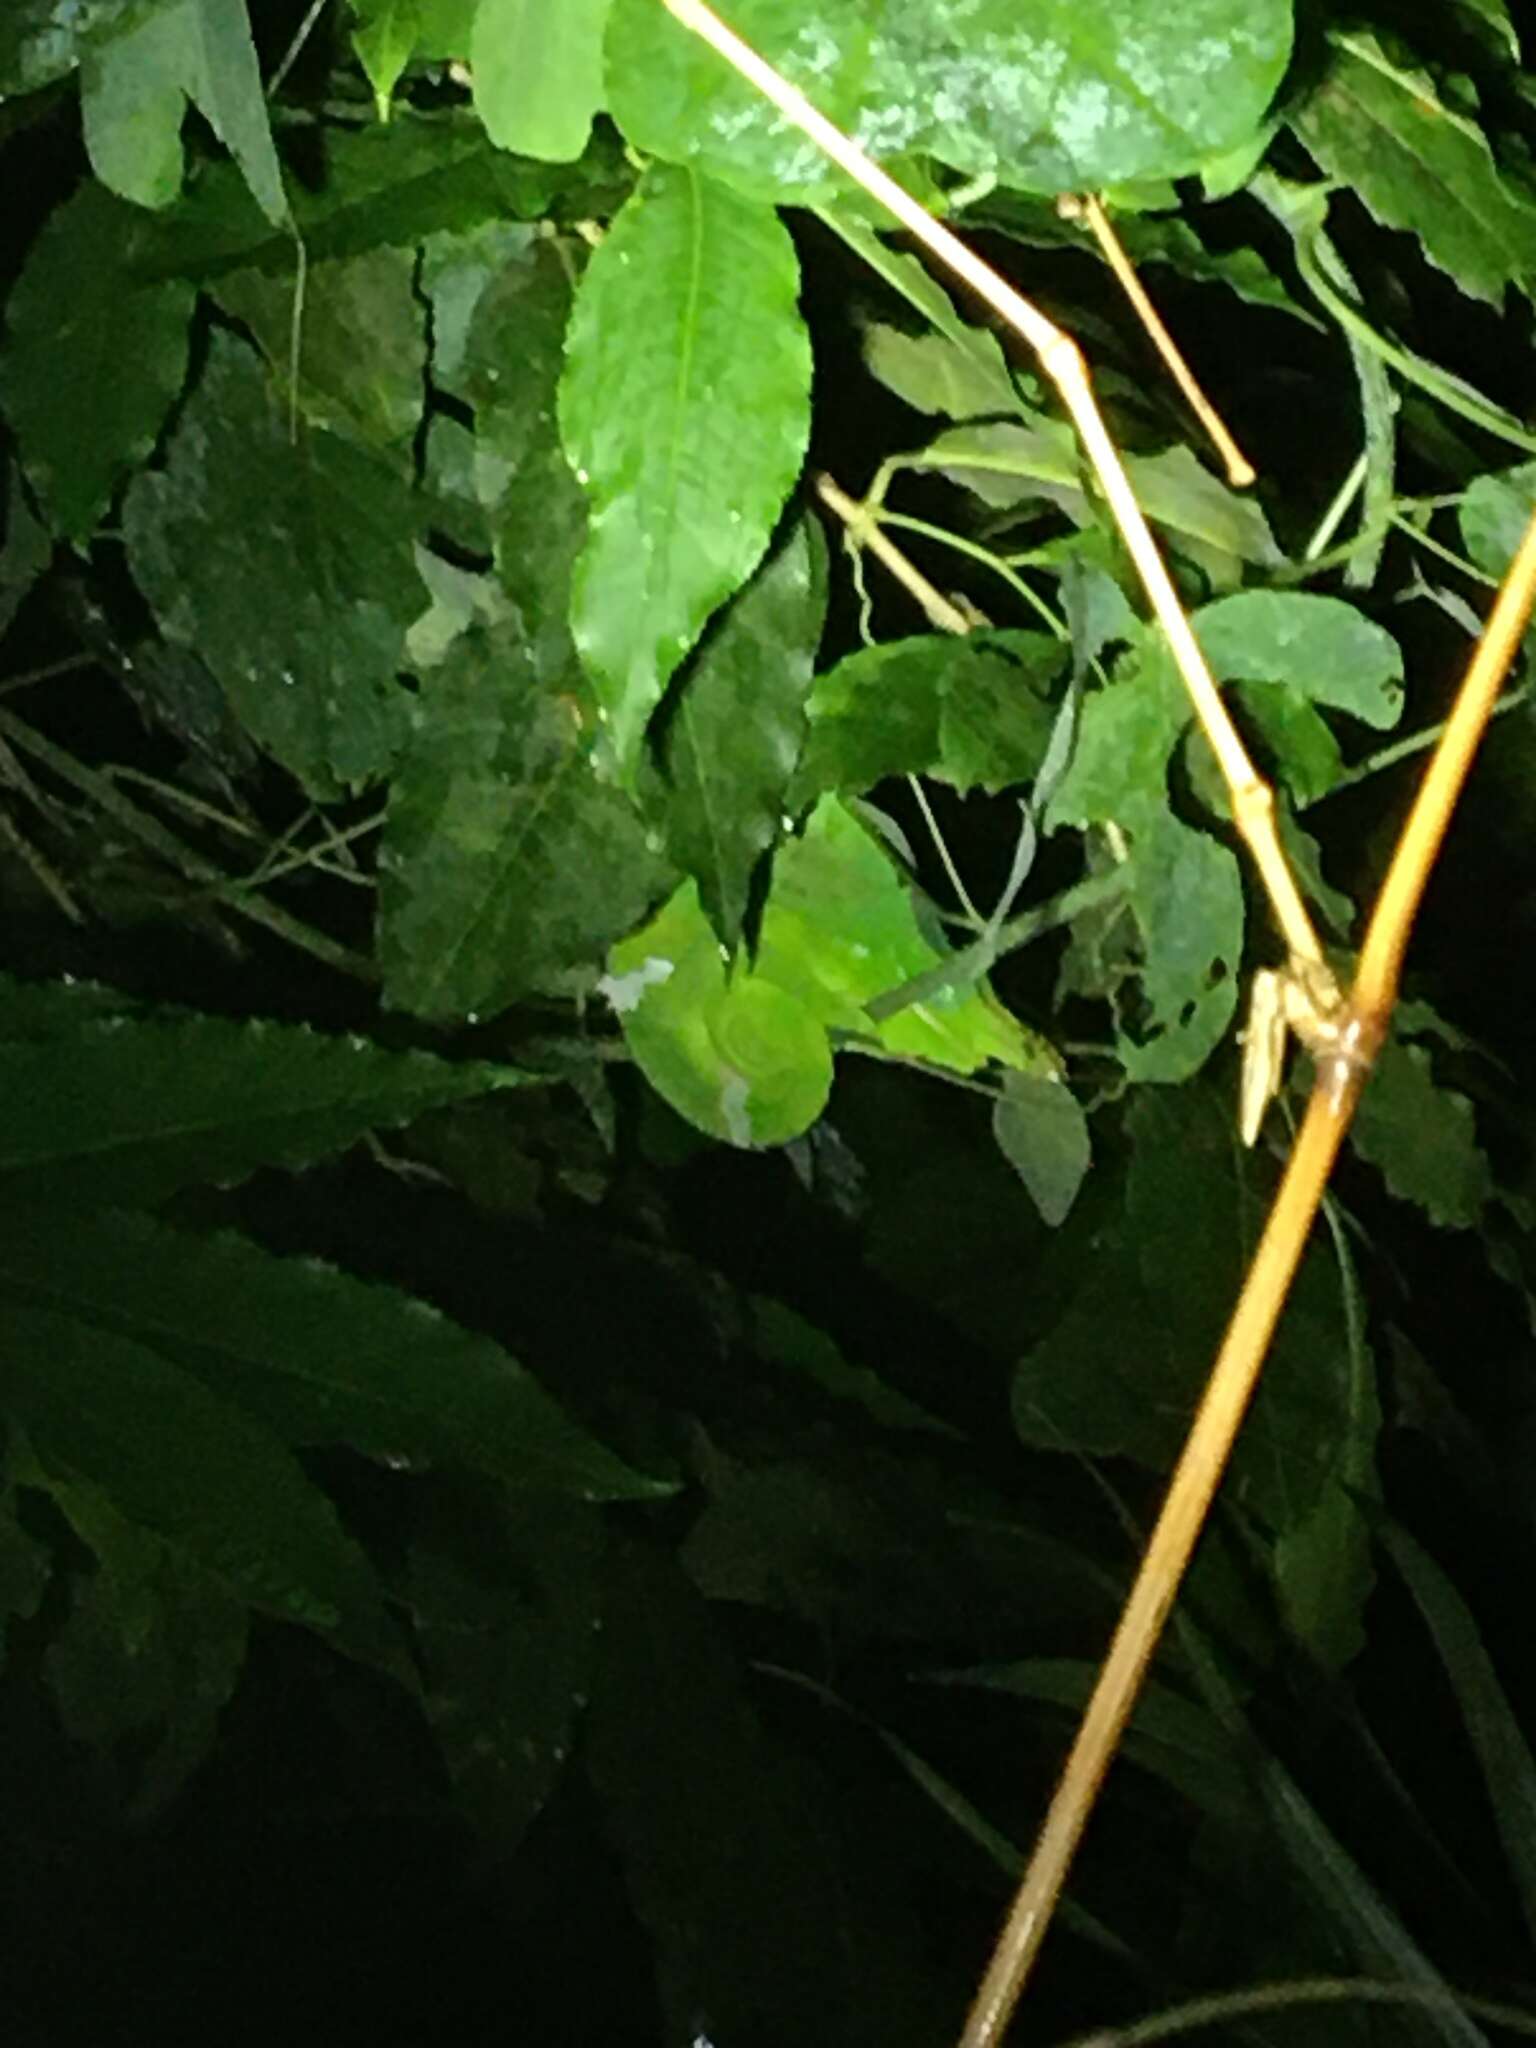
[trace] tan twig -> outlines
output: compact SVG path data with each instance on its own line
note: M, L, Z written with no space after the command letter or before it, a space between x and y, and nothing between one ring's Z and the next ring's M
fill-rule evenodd
M921 607L928 619L940 630L963 636L971 630L971 622L965 613L943 596L891 541L875 516L865 507L848 496L827 473L818 473L813 482L818 495L845 525L851 544L868 548Z
M699 35L996 312L1033 349L1066 405L1176 661L1227 785L1233 819L1250 850L1292 960L1306 963L1321 981L1329 978L1315 930L1277 835L1273 790L1255 771L1211 675L1097 407L1080 348L900 186L700 0L660 0L682 25Z
M1098 197L1089 195L1065 195L1056 203L1063 218L1082 218L1087 222L1104 256L1170 374L1201 423L1225 465L1230 483L1243 488L1255 482L1256 472L1198 382L1140 280Z
M1520 641L1536 592L1536 522L1534 515L1501 590L1410 815L1372 915L1354 986L1343 1009L1339 1048L1321 1064L1303 1123L1195 1420L1021 1885L961 2037L961 2048L994 2048L1012 2013L1061 1891L1063 1881L1204 1524L1375 1050L1385 1034L1409 926L1505 670Z

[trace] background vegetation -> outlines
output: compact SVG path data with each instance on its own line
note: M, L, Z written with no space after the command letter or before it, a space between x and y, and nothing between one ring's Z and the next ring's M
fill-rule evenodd
M655 0L272 0L13 0L0 17L4 270L0 715L0 1643L10 2036L55 2041L87 2017L137 2041L193 2016L238 2040L302 2027L335 2040L931 2043L953 2032L1101 1650L1272 1186L1286 1116L1252 1156L1235 1143L1233 1029L1245 970L1274 958L1207 756L1054 400ZM739 0L732 18L1084 344L1133 479L1281 808L1318 917L1346 951L1535 479L1536 85L1502 0L1419 6L1073 0L1070 7ZM1517 673L1425 915L1403 1005L1210 1534L1022 2023L1061 2034L1213 1985L1336 1969L1522 1995L1536 1920L1536 1773L1523 1729L1532 1696L1532 716ZM1130 250L1261 474L1248 494L1220 482L1061 192L1104 189ZM1478 2039L1462 2013L1343 2006L1232 2025L1247 2040ZM973 629L956 637L857 552L812 489L822 471L858 498Z

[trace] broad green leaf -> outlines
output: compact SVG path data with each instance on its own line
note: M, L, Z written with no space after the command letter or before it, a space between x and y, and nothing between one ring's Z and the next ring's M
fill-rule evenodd
M52 1488L55 1503L98 1557L95 1569L73 1579L71 1607L44 1654L44 1670L61 1723L71 1739L96 1749L107 1766L131 1760L131 1816L140 1822L158 1813L206 1758L217 1736L220 1714L234 1692L246 1655L248 1622L245 1606L211 1573L191 1558L126 1522L91 1488L65 1483Z
M1357 1151L1380 1170L1393 1194L1422 1206L1433 1222L1447 1228L1475 1228L1494 1186L1489 1162L1478 1144L1473 1106L1464 1095L1435 1084L1428 1049L1393 1040L1381 1049L1359 1105L1350 1135Z
M376 110L380 121L388 121L394 88L419 47L422 28L422 0L352 0L352 9L357 23L351 40L374 93Z
M143 19L162 0L9 0L0 15L0 97L31 92L71 69L91 46Z
M359 1038L323 1036L303 1026L188 1014L164 1018L126 1017L81 1022L50 1035L0 1044L0 1089L10 1107L0 1137L0 1169L13 1193L81 1203L153 1202L186 1185L237 1182L262 1165L300 1166L346 1148L372 1129L403 1123L431 1107L520 1082L518 1070L484 1063L453 1064L426 1053L391 1051Z
M182 126L187 110L187 4L159 8L125 32L86 51L81 60L80 92L83 134L93 170L105 186L122 197L148 209L169 206L181 192L183 175Z
M565 161L581 156L594 117L604 104L603 41L610 0L562 0L553 8L541 0L478 0L470 55L475 107L494 143L532 158Z
M425 1674L424 1705L461 1809L473 1826L505 1853L516 1845L556 1785L571 1744L574 1719L590 1693L598 1645L604 1529L597 1513L576 1503L520 1499L509 1492L461 1488L433 1495L418 1521L403 1589Z
M993 336L991 351L959 343L938 332L914 334L878 322L867 329L863 338L864 361L871 374L915 410L960 421L1020 411L1019 394Z
M381 247L355 257L310 264L306 272L298 331L297 403L310 423L397 455L408 465L425 398L426 313L416 293L414 252ZM221 306L249 327L266 359L276 389L287 394L294 366L295 287L291 279L249 268L221 277L213 292Z
M273 226L287 226L290 216L274 144L245 0L162 0L123 33L93 45L83 55L82 88L86 140L98 177L122 195L148 206L164 206L176 197L181 183L180 127L187 101L193 102L228 149L259 207Z
M645 725L668 680L713 611L757 566L802 462L809 426L810 352L797 306L798 272L793 243L770 207L749 204L694 170L654 165L594 253L578 290L559 401L561 431L568 458L589 495L591 530L574 579L572 621L576 645L597 686L613 747L626 774L633 774ZM658 40L676 24L648 16Z
M1351 605L1334 598L1308 593L1255 590L1239 593L1200 607L1191 621L1215 678L1282 685L1302 699L1339 708L1379 730L1397 723L1403 704L1403 656L1394 637Z
M722 943L733 952L740 939L752 877L759 859L779 836L788 787L806 730L805 704L822 627L826 596L825 553L818 526L801 521L730 606L689 674L667 719L662 744L666 796L658 810L672 861L698 883L701 904Z
M223 685L245 726L318 798L332 798L385 772L406 732L409 699L397 681L406 630L425 605L412 547L422 514L401 474L349 440L316 428L293 440L255 357L230 336L215 333L199 385L183 411L165 468L139 476L125 502L123 524L131 565L168 638L196 648Z
M1401 1525L1388 1519L1379 1528L1382 1542L1405 1581L1433 1637L1475 1753L1528 1932L1536 1932L1536 1763L1520 1719L1508 1696L1473 1615L1449 1577Z
M1140 178L1178 176L1243 139L1260 121L1290 54L1290 10L1281 0L1260 0L1236 17L1224 0L1197 0L1173 10L1149 0L1045 0L1023 17L1010 0L932 0L871 10L850 0L738 0L731 26L876 157L929 153L958 169L1040 192L1083 191ZM765 199L805 205L837 196L840 182L817 150L677 21L658 22L649 0L614 0L607 50L612 112L636 145L674 161L688 161Z
M1507 470L1476 477L1464 493L1459 515L1462 537L1470 557L1488 574L1502 578L1536 508L1536 463L1526 463Z
M796 805L826 791L858 794L890 774L931 774L961 789L995 789L1032 780L1044 756L1054 718L1048 693L1066 658L1065 647L1045 635L1026 631L989 629L958 638L935 633L858 649L815 680L808 705L810 723L804 755L793 784Z
M191 1237L134 1214L109 1214L64 1222L58 1211L7 1208L5 1242L0 1248L0 1292L53 1312L82 1334L121 1335L233 1400L293 1448L340 1444L381 1459L477 1471L527 1490L592 1499L655 1497L670 1485L634 1472L568 1418L533 1378L493 1341L461 1327L410 1295L350 1276L314 1261L278 1258L238 1236Z
M848 1826L865 1835L867 1808L842 1814L836 1784L823 1781L762 1723L707 1606L666 1553L633 1545L617 1550L608 1581L596 1684L583 1754L608 1834L622 1861L635 1912L656 1946L665 2039L683 2042L700 2034L752 2048L801 2040L838 2048L877 2041L891 2048L918 2048L943 2026L930 1981L911 1967L921 1936L911 1911L886 1898L878 1859L849 1860Z
M960 1072L972 1072L992 1059L1023 1068L1037 1057L1023 1032L988 995L950 990L875 1025L865 1005L935 963L900 877L868 832L840 802L827 797L816 807L802 835L779 849L753 966L728 969L691 882L683 887L648 926L613 949L603 990L619 1013L634 1057L660 1094L698 1127L740 1146L781 1144L809 1127L825 1104L833 1072L828 1031L844 1032Z
M145 241L143 216L89 181L45 223L6 305L9 340L0 359L0 396L19 443L24 466L55 528L67 540L89 538L127 468L148 456L185 378L193 289L179 280L136 287L129 278L133 258Z
M1039 1073L1010 1073L1004 1076L1003 1092L993 1111L993 1131L1002 1152L1019 1174L1045 1221L1054 1227L1062 1223L1070 1211L1091 1161L1090 1137L1083 1109L1062 1079Z
M277 227L288 223L290 216L268 118L265 98L245 0L180 0L191 21L188 93L235 161L263 213Z
M619 1014L630 1051L651 1085L680 1115L713 1136L739 1146L780 1145L811 1127L826 1105L834 1069L826 1029L814 1009L742 965L731 973L690 880L642 931L613 949L602 989Z
M1429 260L1450 274L1468 295L1500 303L1510 282L1530 294L1536 287L1536 204L1499 176L1485 133L1441 98L1430 75L1395 59L1376 36L1364 30L1332 34L1332 63L1292 119L1292 127L1323 170L1355 193L1382 225L1415 232Z
M289 1450L244 1409L213 1394L198 1379L126 1335L86 1325L72 1315L12 1298L0 1305L0 1406L21 1426L44 1469L55 1481L83 1481L99 1491L123 1519L157 1535L251 1606L339 1637L348 1646L386 1656L389 1636L379 1588L362 1552L344 1531L330 1500L310 1482Z
M571 972L596 971L615 935L634 925L670 875L626 795L598 776L578 704L542 688L520 635L465 634L423 681L412 737L391 787L380 855L378 952L390 1004L430 1017L460 1019L493 1012Z

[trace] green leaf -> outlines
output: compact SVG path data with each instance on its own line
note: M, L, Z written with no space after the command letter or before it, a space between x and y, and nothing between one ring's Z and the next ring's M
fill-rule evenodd
M1237 863L1225 847L1184 825L1168 808L1167 765L1177 735L1193 715L1181 682L1149 634L1143 640L1143 667L1123 660L1107 687L1087 697L1082 706L1076 753L1046 813L1049 827L1115 823L1129 836L1127 898L1140 933L1142 986L1147 1010L1134 1037L1121 1033L1118 1052L1132 1074L1141 1080L1178 1081L1195 1071L1224 1033L1234 1011L1243 932L1243 899Z
M798 271L793 245L771 208L750 205L692 170L653 166L592 257L578 291L560 394L560 427L569 460L588 491L593 524L574 579L572 625L578 651L597 685L613 745L626 774L633 774L645 724L668 679L714 609L742 583L760 559L801 463L808 436L810 352L796 302ZM674 24L647 16L658 41Z
M31 250L7 305L8 334L0 386L26 469L57 531L74 542L89 538L126 470L148 456L185 378L193 290L180 281L134 286L129 267L146 240L142 216L89 181L50 217Z
M1489 1163L1477 1142L1474 1111L1466 1096L1435 1084L1428 1050L1392 1039L1380 1050L1350 1132L1356 1150L1381 1171L1392 1194L1420 1205L1433 1222L1446 1228L1475 1228L1494 1186Z
M284 227L291 221L244 0L162 0L158 7L111 40L97 43L83 54L82 90L86 140L97 175L113 189L145 206L164 206L176 197L181 183L180 127L187 100L194 103L232 155L254 199L273 226Z
M183 177L182 125L187 109L187 4L163 7L82 56L80 86L84 140L93 170L104 185L125 199L147 208L167 207L180 195Z
M668 787L662 818L670 857L698 883L701 905L725 947L736 950L756 862L779 836L788 787L806 730L805 704L822 627L826 598L825 553L819 527L801 520L730 606L687 677L664 729L663 758Z
M1458 515L1464 545L1477 566L1492 576L1502 579L1536 508L1536 461L1496 473L1486 473L1475 478L1465 491Z
M671 1485L636 1473L569 1419L535 1380L493 1341L456 1325L423 1302L389 1287L364 1282L315 1261L278 1258L237 1236L191 1237L138 1215L108 1214L63 1222L57 1210L7 1208L5 1242L0 1248L0 1292L68 1319L78 1331L128 1339L233 1400L293 1448L343 1444L374 1458L476 1471L539 1493L590 1499L655 1498Z
M125 31L145 17L160 0L9 0L0 17L0 97L30 92L70 70L90 47L115 33Z
M201 380L183 412L165 469L139 476L125 502L123 524L131 565L168 638L196 648L223 685L245 726L318 798L332 798L385 772L404 738L409 700L396 680L406 631L425 603L411 545L422 516L403 476L346 439L315 429L292 441L254 356L229 336L215 333Z
M598 1643L604 1529L597 1513L576 1503L521 1500L508 1493L458 1487L452 1495L434 1494L420 1519L403 1588L425 1674L424 1705L462 1812L503 1853L517 1844L558 1781L571 1743L573 1722L590 1693Z
M410 443L420 423L425 395L426 338L424 309L415 290L415 252L380 247L358 256L310 264L306 272L298 337L297 400L300 411L313 424L410 459ZM248 268L220 278L213 293L221 305L250 328L267 361L276 389L287 393L293 368L294 285L289 278Z
M1364 30L1332 34L1333 59L1324 76L1292 118L1292 127L1323 170L1355 193L1379 223L1416 233L1429 260L1450 274L1467 294L1499 304L1510 282L1530 294L1536 286L1536 205L1500 178L1486 137L1478 125L1443 101L1429 75L1396 60L1376 36Z
M537 159L568 160L581 156L594 117L604 105L603 40L610 0L563 0L554 8L539 0L478 0L470 55L475 107L496 145Z
M1380 1537L1430 1629L1473 1747L1528 1932L1536 1932L1536 1762L1519 1719L1505 1691L1475 1619L1451 1580L1401 1525L1388 1519L1380 1526Z
M974 991L948 992L875 1025L865 1005L934 963L934 951L920 934L909 895L885 854L845 807L830 797L816 807L803 833L778 852L754 965L728 968L690 881L643 930L613 949L602 989L619 1013L633 1056L659 1093L695 1125L736 1145L783 1144L809 1127L825 1104L833 1075L828 1031L841 1031L966 1074L993 1059L1023 1067L1037 1057L1019 1026L987 996Z
M919 8L860 9L844 0L738 0L731 26L874 155L931 154L957 169L1039 192L1092 190L1137 178L1179 176L1242 139L1257 126L1284 70L1290 47L1290 11L1282 0L1263 0L1235 19L1225 0L1198 0L1172 11L1147 0L1046 0L1022 20L1011 0L933 0ZM675 21L658 22L649 0L614 0L607 50L613 118L637 146L674 161L688 161L765 199L807 205L837 196L840 181L820 153L698 39Z
M1002 1152L1020 1176L1046 1223L1058 1227L1069 1213L1092 1158L1086 1115L1063 1080L1037 1073L1011 1073L1004 1076L1003 1092L993 1111L993 1131Z
M262 1165L300 1166L344 1149L372 1129L403 1123L429 1108L521 1081L518 1070L484 1063L452 1064L425 1053L390 1051L357 1037L326 1037L301 1026L192 1015L85 1021L49 1036L0 1044L0 1084L11 1107L0 1136L0 1171L32 1197L87 1203L153 1202L186 1185L237 1182Z
M826 1030L814 1010L765 979L740 967L731 974L690 880L642 931L613 949L602 989L619 1014L632 1056L657 1092L688 1121L715 1137L742 1147L781 1144L807 1130L822 1112L830 1092L833 1066Z
M1394 637L1343 600L1309 593L1253 590L1236 594L1198 608L1191 621L1215 678L1281 685L1306 700L1339 708L1379 730L1396 725L1403 705L1403 656Z
M0 1310L0 1404L25 1430L32 1449L54 1481L82 1480L98 1490L125 1520L159 1536L253 1607L340 1637L344 1645L387 1657L390 1638L379 1590L365 1556L343 1529L328 1498L309 1482L289 1450L243 1409L215 1396L200 1381L129 1337L84 1324L74 1316L10 1299Z
M797 806L826 791L857 793L894 774L933 774L963 791L978 787L996 789L1032 780L1042 761L1054 719L1048 692L1066 659L1066 648L1046 635L1025 631L988 629L962 637L932 634L860 648L815 679L808 705L810 725L803 759L795 777L793 801Z
M959 421L1020 411L1019 395L995 337L985 336L991 348L962 344L939 332L914 335L897 328L877 323L867 327L863 339L864 361L871 374L915 410Z
M218 1579L188 1556L127 1523L91 1488L65 1483L52 1487L54 1501L98 1558L95 1570L74 1577L70 1609L45 1653L44 1669L61 1723L72 1740L94 1747L108 1764L130 1759L134 1788L129 1811L140 1822L161 1811L213 1748L220 1720L244 1666L247 1642L247 1610Z
M578 704L541 688L522 640L508 629L496 635L466 633L423 681L411 740L392 785L380 853L379 953L389 1003L431 1017L462 1018L496 1010L574 970L596 969L613 938L636 923L669 877L628 797L598 777Z
M352 10L358 22L351 38L359 60L374 92L376 111L381 122L389 120L391 102L396 85L420 45L422 25L422 0L352 0Z

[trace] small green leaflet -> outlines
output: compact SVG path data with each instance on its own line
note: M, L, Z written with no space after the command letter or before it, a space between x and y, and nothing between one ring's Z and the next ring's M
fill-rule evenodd
M0 395L20 445L23 463L55 529L71 542L88 540L125 472L148 456L185 379L195 292L181 279L136 286L129 267L148 237L145 219L89 179L49 218L33 246L7 304L8 341L0 358Z
M352 10L358 21L351 38L359 60L374 90L376 111L381 122L389 121L393 91L418 48L421 32L422 0L352 0Z
M581 156L593 119L604 103L603 40L610 0L513 0L478 0L470 52L475 104L489 136L501 147L535 158L566 162Z
M1356 193L1378 222L1416 233L1429 260L1450 274L1467 294L1499 304L1511 282L1530 295L1536 288L1536 204L1500 178L1487 138L1477 124L1445 103L1428 74L1396 61L1375 35L1362 31L1332 34L1333 63L1291 121L1295 131L1324 171Z
M1381 1171L1393 1195L1419 1203L1433 1222L1447 1228L1475 1228L1494 1186L1488 1160L1478 1144L1473 1106L1466 1096L1435 1084L1428 1049L1393 1040L1379 1054L1350 1130L1354 1148Z
M1292 40L1289 0L1261 0L1237 10L1226 0L1191 0L1173 9L1153 0L1036 0L1023 14L1013 0L928 0L922 5L871 10L854 0L736 0L732 27L807 94L820 111L878 157L931 154L958 170L1041 192L1092 190L1138 178L1179 176L1245 139L1259 124L1286 65ZM655 0L614 0L607 49L611 111L635 145L673 161L690 161L762 199L808 205L837 197L842 182L819 151L682 24L657 18Z
M1003 1076L1003 1093L993 1112L993 1130L999 1147L1020 1176L1046 1223L1059 1226L1069 1213L1091 1162L1091 1145L1085 1112L1061 1077L1043 1073L1014 1073Z
M618 1012L632 1053L652 1084L681 1114L710 1134L742 1147L781 1144L810 1127L825 1105L832 1079L831 1031L968 1074L991 1060L1022 1068L1036 1057L1022 1029L986 995L971 991L912 1005L876 1027L864 1006L874 997L933 965L936 956L919 931L908 891L885 855L845 806L829 797L815 809L801 837L780 849L754 963L731 972L689 882L642 931L613 948L603 989Z
M81 88L86 142L98 177L121 195L148 206L168 204L181 190L180 129L187 102L194 104L233 156L253 197L274 227L287 226L290 215L272 135L245 0L163 0L159 7L125 32L94 46L83 58Z
M1459 519L1464 544L1477 566L1493 577L1502 578L1536 507L1536 463L1525 463L1499 473L1486 473L1474 479L1464 494Z
M567 456L589 496L590 532L573 581L572 629L579 653L596 683L612 743L624 774L633 777L644 729L668 679L715 608L744 581L761 558L804 456L809 428L810 350L796 302L800 279L793 244L771 207L752 205L692 170L653 165L594 253L577 293L559 399L560 425ZM647 17L658 38L671 25L652 11Z

